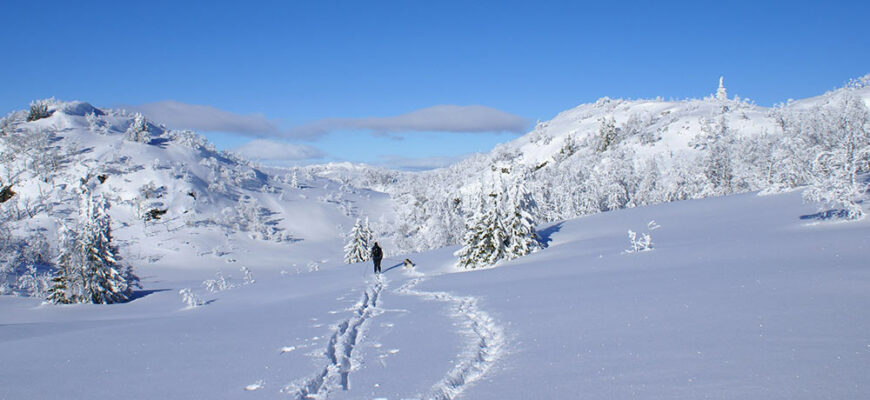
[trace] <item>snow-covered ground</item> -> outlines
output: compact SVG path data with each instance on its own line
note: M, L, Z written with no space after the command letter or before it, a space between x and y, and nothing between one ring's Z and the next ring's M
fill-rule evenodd
M44 305L32 298L0 296L0 399L97 398L337 398L464 398L473 399L586 398L858 399L870 397L870 269L866 258L870 245L870 221L839 223L813 219L816 208L801 201L799 192L767 196L751 194L672 203L604 213L540 227L548 248L487 270L457 271L452 247L409 256L417 265L413 272L402 267L402 257L387 257L380 282L371 274L371 264L341 264L340 241L305 240L291 245L258 240L239 245L222 257L165 254L158 262L135 266L145 288L132 303L109 305ZM238 286L211 294L199 285L219 269ZM650 233L654 250L629 254L628 230ZM190 287L207 304L187 309L177 291ZM256 282L244 285L239 266L250 267ZM651 231L647 224L653 219L660 227Z

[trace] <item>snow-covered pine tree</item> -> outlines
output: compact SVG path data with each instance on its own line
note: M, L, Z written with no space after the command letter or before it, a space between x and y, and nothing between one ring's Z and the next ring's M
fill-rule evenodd
M540 248L539 238L534 227L534 220L531 211L534 206L534 202L525 187L526 177L521 177L516 180L508 194L505 204L506 208L503 212L505 218L504 225L507 242L505 252L506 260L520 257L536 251Z
M491 193L480 199L478 209L470 218L466 226L466 230L462 240L462 247L453 254L458 257L457 267L467 268L473 268L489 266L504 258L506 254L506 239L503 226L500 222L501 216L499 211L498 198L499 194Z
M615 119L612 117L601 119L599 130L599 141L598 152L604 152L617 142L620 133L618 128L616 126Z
M59 244L58 245L60 250L56 262L56 267L52 275L51 283L46 300L55 304L68 304L81 302L84 284L84 277L82 273L82 267L83 261L79 250L77 246L77 240L76 233L65 225L61 223L58 233Z
M363 233L365 237L365 242L369 250L373 246L375 242L374 237L370 224L369 217L366 217L364 221L363 228Z
M116 255L117 249L111 242L111 220L108 213L109 205L103 196L93 194L85 187L82 193L82 202L77 231L62 229L61 252L47 300L56 303L71 303L84 302L98 304L108 304L128 301L132 294L132 288L138 286L139 279L133 273L130 267L119 264Z
M349 264L367 261L370 257L369 247L371 238L371 233L368 228L368 219L364 222L358 218L355 223L351 232L350 239L344 248L345 254L345 262Z
M148 143L150 140L150 134L145 117L139 113L135 113L133 121L125 133L125 138L128 140L141 143Z
M725 87L724 86L724 76L720 76L719 85L715 95L717 100L724 101L728 100L727 91Z
M108 213L110 205L102 195L93 195L89 190L85 195L85 207L82 211L83 228L80 233L80 240L86 255L85 282L85 301L97 304L108 304L129 301L133 287L139 286L139 278L133 274L131 267L118 264L117 249L112 243L111 226L111 219Z

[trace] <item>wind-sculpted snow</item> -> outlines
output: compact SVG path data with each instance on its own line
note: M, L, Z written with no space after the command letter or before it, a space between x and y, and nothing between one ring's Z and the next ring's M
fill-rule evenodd
M426 278L416 278L409 281L397 290L398 293L422 297L427 300L434 301L447 302L451 304L451 313L454 318L461 320L462 331L469 339L465 349L453 368L438 382L433 386L425 397L427 399L448 400L456 398L470 385L482 378L494 365L503 354L506 343L505 335L501 326L487 313L478 308L478 298L471 296L458 296L445 292L430 292L414 289Z
M324 353L327 363L317 374L301 382L295 382L283 387L282 392L287 393L299 399L312 399L325 398L331 392L337 390L350 390L349 374L359 366L354 351L362 338L368 321L376 315L379 299L385 283L381 280L377 280L365 290L359 303L355 306L352 316L337 325L335 331L329 340Z

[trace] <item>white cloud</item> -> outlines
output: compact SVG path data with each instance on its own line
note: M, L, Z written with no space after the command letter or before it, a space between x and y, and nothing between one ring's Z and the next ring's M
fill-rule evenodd
M528 128L528 121L521 117L486 106L476 105L468 106L446 105L437 105L396 116L390 117L349 118L331 118L323 119L291 129L291 136L301 136L305 137L318 136L337 130L367 130L376 133L423 132L452 132L473 133L484 132L488 133L497 132L523 133Z
M233 133L256 137L263 137L279 135L280 131L276 123L268 119L261 114L252 114L242 115L223 110L210 106L184 103L172 100L149 103L136 106L125 106L128 110L140 112L153 122L165 124L170 128Z
M293 161L308 160L322 158L324 155L321 151L311 146L279 142L263 139L256 139L234 149L235 152L248 159L266 161Z
M170 128L232 133L259 138L282 138L313 139L337 130L357 130L368 131L374 134L400 138L394 134L412 132L443 132L476 133L510 132L519 134L525 132L528 127L528 121L521 117L489 107L480 105L463 106L453 105L438 105L391 117L345 118L328 118L295 127L289 130L282 130L274 120L267 119L263 114L239 114L206 105L191 104L169 100L124 107L129 110L140 112L156 123L166 124Z

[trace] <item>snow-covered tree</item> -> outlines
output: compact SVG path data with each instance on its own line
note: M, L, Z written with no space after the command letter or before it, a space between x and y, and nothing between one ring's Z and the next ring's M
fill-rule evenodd
M534 219L531 213L534 203L530 195L525 189L524 178L519 178L515 183L508 196L504 213L505 221L503 222L506 232L506 246L505 253L506 259L511 259L523 256L536 251L540 248L539 238L534 227Z
M151 139L147 121L141 113L136 113L132 122L125 133L125 138L128 140L141 143L148 143Z
M804 193L804 198L809 201L819 202L822 207L833 206L838 208L847 219L859 219L865 214L860 204L868 189L868 185L862 174L870 171L870 112L860 96L856 95L852 89L845 89L845 92L830 94L826 103L807 111L785 111L780 114L781 124L786 132L786 136L794 136L791 155L792 161L797 159L799 164L808 164L805 168L807 189Z
M216 279L210 279L202 281L202 286L206 288L209 292L213 293L234 288L236 286L231 282L230 282L220 271L216 273Z
M254 280L253 275L249 268L245 267L246 266L241 266L240 269L243 274L244 278L244 284L247 285L255 283L255 278Z
M825 119L825 129L831 131L825 137L829 140L817 155L812 165L808 188L804 194L805 199L837 207L842 210L846 219L859 219L865 215L860 203L870 187L861 174L870 170L870 113L861 98L848 92L839 102L833 112L822 114Z
M364 221L358 217L350 233L350 238L344 248L345 256L345 262L349 264L367 261L370 259L370 248L373 243L373 236L369 226L368 217Z
M653 249L653 244L650 235L647 233L641 233L640 237L636 232L628 229L628 233L630 244L630 248L625 251L627 253L632 253L650 251Z
M48 109L48 105L49 106L53 99L48 99L44 100L39 100L35 101L30 104L30 109L29 113L27 117L27 121L34 121L45 118L49 117L51 114Z
M100 304L107 304L128 301L132 295L132 289L138 285L139 279L133 273L131 267L118 264L117 249L112 243L111 219L108 213L109 205L102 195L93 195L90 190L84 189L82 195L82 201L77 229L73 231L63 227L61 234L61 249L57 264L57 269L52 279L52 285L47 299L55 303L73 303L82 302Z
M724 84L724 77L720 76L719 84L718 88L716 92L716 98L723 101L728 100L726 87L725 89Z
M500 216L497 198L498 194L492 193L480 199L478 211L473 214L467 224L462 240L462 246L454 255L458 257L457 266L464 268L473 268L489 266L505 258L506 248L506 241L504 229L500 221Z
M599 138L598 151L603 152L605 151L615 144L619 138L620 130L616 126L615 119L612 117L601 119L599 130Z
M733 144L733 139L726 123L724 109L713 121L703 118L701 122L702 128L691 144L702 151L701 161L703 165L703 173L709 182L708 193L712 195L723 195L733 193L733 172L731 151Z
M512 167L493 167L493 176L490 193L480 199L477 212L471 216L462 239L463 246L454 255L458 257L457 267L474 268L492 265L502 260L514 259L538 250L540 246L533 224L533 218L530 211L534 205L531 197L525 188L522 177L517 178L511 186L505 185L503 175L510 175L510 171L517 171Z
M83 262L76 233L65 225L61 224L58 232L59 248L60 249L56 263L56 267L51 279L51 286L48 293L47 301L57 304L66 304L83 302L84 285Z
M191 288L184 288L180 290L179 289L179 293L182 297L182 301L186 304L187 308L194 308L203 305L203 301L195 294L192 292Z

